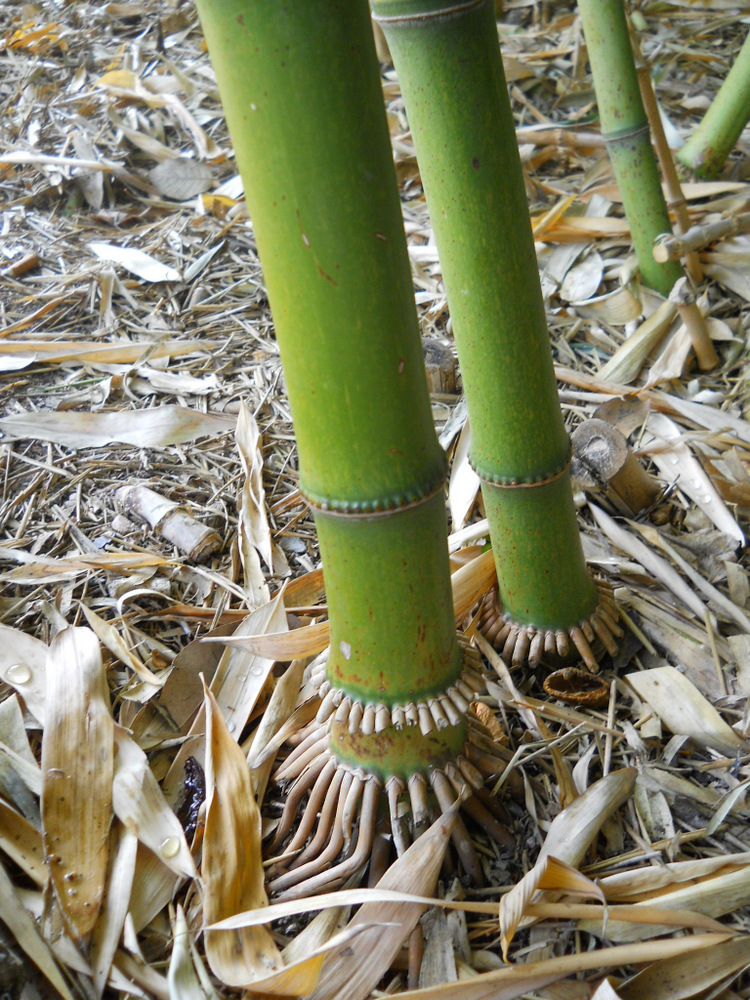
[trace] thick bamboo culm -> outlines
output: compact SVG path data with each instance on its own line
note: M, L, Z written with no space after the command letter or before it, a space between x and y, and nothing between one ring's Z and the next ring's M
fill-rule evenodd
M446 461L433 427L398 194L367 5L346 0L199 0L198 7L236 151L275 323L298 444L300 488L313 508L323 563L331 631L327 679L367 719L381 706L427 703L459 681L462 660L453 621L443 488ZM456 727L451 727L445 753L453 753ZM411 744L403 750L418 767L418 754Z
M386 34L403 94L440 257L471 422L471 461L480 476L498 574L500 598L506 620L496 637L508 659L538 661L542 652L565 648L569 631L590 668L597 664L579 625L596 613L600 594L585 565L572 497L569 473L570 446L559 405L520 160L500 54L492 3L484 0L370 0L374 16ZM615 647L610 631L603 628L610 651Z
M659 234L672 230L662 189L656 158L652 148L648 122L640 92L623 0L580 0L579 5L595 89L602 131L620 192L641 274L646 284L666 296L683 273L681 266L674 262L658 263L652 254L653 242Z

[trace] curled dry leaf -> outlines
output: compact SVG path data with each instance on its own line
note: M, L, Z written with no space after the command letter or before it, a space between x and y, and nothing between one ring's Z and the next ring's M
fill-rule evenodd
M631 795L635 785L636 771L632 767L611 773L595 783L556 816L551 825L534 868L501 899L500 908L501 939L505 958L515 932L523 919L526 904L532 901L537 890L544 887L541 881L557 877L561 882L567 880L576 892L578 883L572 875L604 823ZM576 876L581 879L580 888L585 892L587 885L595 889L593 894L603 896L589 881L576 872ZM549 875L547 861L552 857L556 863Z
M58 634L50 646L47 664L47 717L42 742L42 816L44 849L49 861L50 882L70 935L77 939L85 938L95 925L103 899L112 808L114 725L110 710L106 676L97 639L88 628L69 628Z
M732 755L745 744L721 717L717 711L692 683L689 679L672 666L666 666L628 674L625 679L630 683L640 698L648 704L672 733L688 735L698 745Z
M529 872L507 893L501 897L499 915L501 934L501 943L504 961L508 962L508 950L516 931L523 919L528 906L533 900L542 898L537 894L542 890L551 890L568 894L585 895L600 899L604 904L604 896L596 884L569 865L548 854L539 860Z

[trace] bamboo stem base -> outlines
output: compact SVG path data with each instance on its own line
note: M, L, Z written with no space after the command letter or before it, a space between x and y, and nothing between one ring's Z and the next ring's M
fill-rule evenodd
M490 591L483 600L478 621L478 629L501 654L505 662L516 668L526 663L533 667L539 666L545 657L563 659L579 654L587 668L594 673L600 669L595 649L600 645L612 656L617 652L616 640L624 634L618 623L618 613L611 586L603 579L596 579L598 605L588 617L565 630L552 631L514 623L499 605L497 589Z
M484 690L479 653L463 641L465 669L453 688L458 697L441 696L408 706L388 708L393 740L411 727L416 734L444 729L446 716L441 714L444 697L461 716L463 747L453 758L412 773L408 778L393 774L380 775L340 760L333 749L338 711L345 702L321 712L273 775L272 781L286 785L285 804L275 834L266 853L272 855L283 847L283 854L273 857L268 874L268 893L276 900L292 899L334 889L361 873L370 859L381 800L385 800L379 816L385 815L398 856L439 816L458 808L504 847L513 844L502 806L484 788L486 777L497 774L508 763L491 752L493 742L487 730L469 708L477 692ZM452 843L466 876L475 884L483 883L482 869L465 824L459 814L452 835ZM346 719L337 720L360 732L364 713L355 712L355 702L346 705ZM324 680L321 707L333 690ZM372 730L371 735L389 735L383 730ZM458 687L466 687L465 698Z

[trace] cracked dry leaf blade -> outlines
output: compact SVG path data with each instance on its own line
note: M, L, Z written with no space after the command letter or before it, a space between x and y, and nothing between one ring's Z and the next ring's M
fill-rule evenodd
M205 697L207 734L206 779L206 814L202 868L204 884L204 919L208 925L243 911L267 905L261 851L261 825L260 812L253 793L249 769L243 753L227 729L213 695L207 691ZM206 956L212 971L226 986L246 986L283 969L281 956L269 932L262 927L228 931L206 930L205 935Z
M69 932L75 938L84 938L95 925L103 899L108 852L108 838L111 819L114 745L113 719L110 712L107 682L98 640L88 628L68 628L58 634L49 647L47 666L47 719L42 741L42 816L44 849L49 861L50 880Z
M698 745L732 755L743 745L743 741L721 717L719 713L691 682L674 667L666 666L628 674L624 676L642 700L648 704L672 733L688 735Z

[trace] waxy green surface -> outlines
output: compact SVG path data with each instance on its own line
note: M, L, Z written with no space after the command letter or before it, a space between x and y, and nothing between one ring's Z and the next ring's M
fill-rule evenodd
M640 92L624 7L623 0L580 0L579 6L595 88L602 131L620 192L640 270L645 284L667 296L684 271L678 262L659 263L653 259L653 242L659 234L673 231L662 189L656 157L652 147L647 119Z
M301 490L317 503L363 509L427 491L442 481L445 461L434 434L398 195L367 6L350 0L199 0L198 7L235 149L270 300L298 442Z

